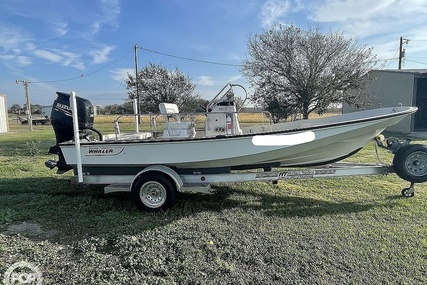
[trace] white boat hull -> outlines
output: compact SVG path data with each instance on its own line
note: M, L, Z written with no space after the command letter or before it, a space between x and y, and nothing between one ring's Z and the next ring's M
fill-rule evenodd
M243 135L223 136L203 138L194 138L170 140L155 139L124 141L81 142L81 161L84 168L102 172L106 169L114 169L120 171L126 169L135 169L129 172L151 165L164 165L179 169L209 169L229 167L234 168L250 168L254 166L305 166L322 164L339 160L356 152L365 146L387 127L395 124L405 117L415 112L418 108L412 107L380 108L379 109L359 112L321 119L278 124L273 125L271 132L260 132L255 128L243 128ZM67 164L74 167L77 165L75 146L73 141L59 144Z

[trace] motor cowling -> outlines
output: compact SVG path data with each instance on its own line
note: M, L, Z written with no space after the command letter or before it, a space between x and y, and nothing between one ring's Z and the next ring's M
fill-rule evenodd
M59 161L50 161L46 162L46 166L51 169L57 166L58 170L58 173L63 173L73 168L66 164L65 160L58 144L75 139L74 138L73 120L70 102L70 93L56 92L57 97L53 104L50 118L52 127L53 127L56 139L56 145L49 148L49 154L55 154L59 156ZM79 131L80 133L88 129L93 130L94 118L94 109L92 103L88 100L80 97L76 97L77 106L78 122Z
M57 92L57 97L53 104L52 108L51 117L51 123L55 133L56 139L57 144L67 141L71 140L74 138L72 113L70 105L70 94L62 92ZM92 103L88 100L80 97L76 97L78 118L79 130L80 131L87 129L92 129L94 121L94 109Z

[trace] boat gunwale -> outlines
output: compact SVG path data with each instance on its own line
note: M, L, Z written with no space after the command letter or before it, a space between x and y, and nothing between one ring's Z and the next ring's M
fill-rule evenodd
M218 140L239 138L252 137L258 135L270 135L315 130L348 125L381 120L411 114L417 112L417 107L409 106L406 110L398 111L398 112L356 119L333 123L327 123L327 122L317 125L304 127L273 131L257 132L239 135L220 135L209 137L198 137L159 139L137 139L127 140L105 141L81 141L80 144L87 146L93 145L112 144L130 144L153 143L175 143L199 141L210 140ZM58 144L61 146L75 146L74 141L69 141ZM384 109L403 108L401 107L395 107L381 108ZM367 111L371 111L376 109L366 110Z

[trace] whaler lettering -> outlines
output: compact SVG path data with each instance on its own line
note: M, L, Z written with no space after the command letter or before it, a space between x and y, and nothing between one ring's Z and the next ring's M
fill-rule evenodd
M123 152L124 148L125 147L89 147L88 151L86 154L86 156L114 156L118 155Z
M109 154L113 153L113 149L91 149L90 147L89 152L89 154Z

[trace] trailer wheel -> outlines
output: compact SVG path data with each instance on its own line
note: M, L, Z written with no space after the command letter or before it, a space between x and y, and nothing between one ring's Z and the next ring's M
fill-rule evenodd
M174 184L166 176L157 174L147 173L139 177L132 188L132 192L133 196L139 207L145 211L154 212L167 209L171 207L175 204L176 200L176 188Z
M418 183L427 182L427 147L422 145L415 144L401 147L396 153L393 160L393 168L397 175L403 179L410 182Z

